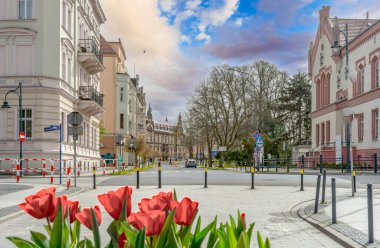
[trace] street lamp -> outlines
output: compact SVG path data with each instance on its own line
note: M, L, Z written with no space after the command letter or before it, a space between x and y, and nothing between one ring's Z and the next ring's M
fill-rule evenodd
M22 84L23 83L19 82L18 87L12 90L10 90L6 93L5 98L5 99L2 106L0 107L3 109L7 109L11 108L7 100L7 97L9 93L14 93L18 95L19 103L19 136L22 131ZM23 140L19 139L19 146L20 172L20 176L22 176L22 161L23 155L22 157L23 152L22 147L22 141Z
M338 38L340 32L344 35L345 39L346 60L345 74L345 78L347 81L349 72L348 63L349 59L348 42L348 24L345 25L345 30L343 31L338 28L337 29L337 30L334 43L332 47L334 54L338 54L339 53L340 58L341 56L341 50L342 46L339 45ZM346 158L347 162L346 167L346 171L349 172L350 168L350 157L350 121L346 121Z
M345 30L343 31L338 28L337 29L337 30L334 43L331 47L333 50L334 54L338 54L339 53L340 58L341 56L341 49L342 47L339 43L338 39L339 33L342 33L344 35L345 39L346 60L345 74L345 78L347 81L348 77L348 71L349 73L348 64L348 24L345 25Z

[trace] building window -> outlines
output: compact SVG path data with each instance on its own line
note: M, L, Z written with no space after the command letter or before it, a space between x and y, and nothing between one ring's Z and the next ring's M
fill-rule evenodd
M322 123L321 126L321 144L325 144L325 123Z
M372 89L378 88L379 86L379 59L380 58L376 57L372 60L371 74L372 84L371 82Z
M120 88L120 101L123 102L124 102L124 88L122 88L124 87Z
M120 129L124 129L124 114L120 114Z
M377 140L378 139L379 129L379 114L378 109L374 109L373 111L372 109L372 138L373 140Z
M319 146L320 137L319 133L320 135L319 124L317 124L316 127L316 145Z
M327 121L326 124L326 144L329 144L330 142L330 121Z
M64 53L62 53L62 78L65 82L66 80L66 54Z
M22 109L22 112L21 117L22 115L21 122L21 131L25 133L25 138L27 139L31 139L32 137L32 131L33 133L32 126L32 109Z
M32 19L32 0L19 0L19 7L18 5L19 13L19 19Z
M363 94L364 92L364 66L362 65L360 65L359 68L357 82L358 88L357 90L358 94Z
M364 114L360 114L359 116L358 114L358 138L359 142L363 142L364 132Z

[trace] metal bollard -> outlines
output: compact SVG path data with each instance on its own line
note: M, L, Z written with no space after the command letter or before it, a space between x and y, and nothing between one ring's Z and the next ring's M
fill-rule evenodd
M206 165L204 169L205 174L203 175L205 175L204 182L204 188L205 188L209 187L207 185L207 173L208 169Z
M377 158L377 153L375 153L374 156L374 173L377 173L378 169Z
M333 178L331 180L332 197L332 224L336 224L336 180L337 179Z
M367 196L368 214L368 236L369 240L368 241L369 243L373 243L374 241L374 235L373 216L373 203L372 188L372 184L367 184Z
M323 158L321 153L320 156L320 163L319 164L320 168L320 172L322 175L323 165Z
M300 191L304 191L303 183L304 179L303 181L304 169L304 155L302 155L301 162L301 167L300 171L301 179L301 186Z
M138 166L136 169L136 189L139 189L140 187L140 177L139 173L140 173Z
M325 197L326 181L326 169L323 170L323 175L322 190L322 198L321 202L322 204L325 203Z
M314 213L318 213L319 199L320 184L321 182L321 174L318 174L317 182L316 193L315 202Z
M251 189L254 189L254 176L255 168L253 165L251 168Z
M354 168L352 175L353 173L353 190L355 194L356 192L356 171Z
M96 189L96 168L97 167L93 166L93 189Z
M161 171L162 169L160 161L158 164L158 188L161 188L162 187L161 182Z

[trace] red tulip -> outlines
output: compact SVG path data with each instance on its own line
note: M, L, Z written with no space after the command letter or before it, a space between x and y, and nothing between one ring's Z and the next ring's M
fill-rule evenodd
M100 225L102 221L101 211L99 206L97 204L95 207L91 208L85 208L80 212L75 215L75 217L80 223L84 225L91 230L92 230L92 222L91 209L93 210L97 221L98 225Z
M125 244L127 240L127 238L124 232L119 236L118 241L118 247L120 248L124 248L125 246Z
M54 197L53 193L47 193L46 195L33 197L34 196L27 197L26 202L24 203L19 204L19 207L27 213L32 216L38 219L40 219L48 217L52 215L54 211Z
M170 206L170 201L173 200L173 196L172 192L161 192L156 195L151 198L159 198L165 201L168 206Z
M43 189L39 191L35 194L28 196L25 198L25 201L28 203L32 201L34 200L32 199L40 198L48 194L53 194L53 199L55 196L56 192L56 188L54 187L50 187L46 189Z
M179 225L183 225L187 226L191 224L197 212L198 204L198 202L193 201L186 197L177 205L175 216L174 218L175 222Z
M70 224L74 222L75 220L75 216L78 212L79 208L79 201L73 201L67 200L67 195L63 195L55 199L54 203L55 207L54 213L49 218L51 222L53 222L56 216L58 209L58 205L61 204L62 204L62 211L64 217L66 215L67 207L69 208L69 214Z
M128 218L128 222L137 229L140 230L144 227L145 227L146 233L147 236L151 236L160 234L161 231L165 222L166 217L166 213L162 211L158 210L154 210L147 213L137 212L139 213L131 213L131 214Z
M150 199L146 198L142 199L140 203L138 203L138 206L141 212L146 213L147 213L154 210L166 211L164 210L169 209L169 207L165 201L165 200L162 199L157 197L155 198Z
M241 213L241 216L240 217L243 224L244 230L246 227L246 222L245 217L245 213Z
M126 214L127 218L130 215L132 207L131 197L132 193L132 188L130 187L126 186L121 188L120 188L115 191L109 191L108 193L99 195L97 197L99 201L110 215L110 216L116 220L118 220L120 217L124 200L126 199Z

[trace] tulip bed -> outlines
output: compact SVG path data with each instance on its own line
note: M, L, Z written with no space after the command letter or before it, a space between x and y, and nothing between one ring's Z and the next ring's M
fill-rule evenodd
M217 218L201 229L201 217L196 218L198 210L198 203L186 197L178 202L175 190L171 192L161 192L149 199L144 197L138 205L140 211L136 213L131 212L132 206L131 198L132 194L132 188L127 186L97 196L99 202L113 219L107 230L109 237L107 248L126 247L152 248L171 247L185 247L232 248L236 247L241 248L250 247L254 223L247 226L244 213L238 213L235 220L231 215L229 222L217 224ZM31 236L30 241L17 237L6 237L16 246L22 248L53 248L57 247L74 248L101 248L101 236L99 230L102 220L101 210L98 205L80 210L79 201L69 201L66 195L55 197L56 187L51 187L40 191L33 195L26 197L24 203L19 204L20 208L30 215L38 219L46 219L47 223L45 226L46 234L30 230ZM93 240L80 236L81 224L93 232ZM264 241L258 231L257 234L258 247L263 248L271 247L268 238Z

